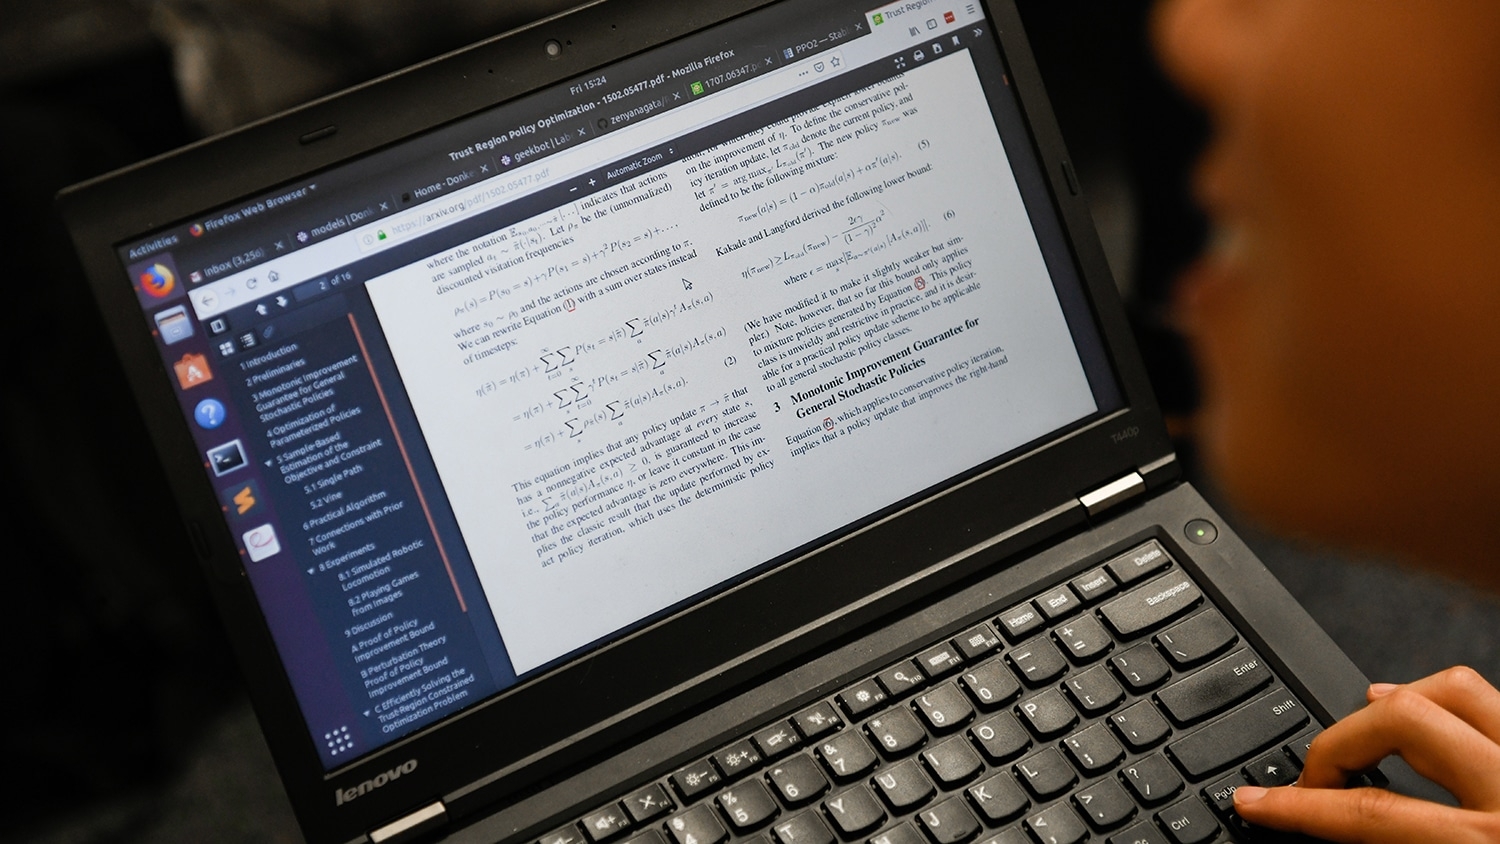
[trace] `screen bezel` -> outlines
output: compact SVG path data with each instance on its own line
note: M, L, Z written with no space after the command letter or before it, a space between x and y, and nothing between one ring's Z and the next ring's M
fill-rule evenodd
M1067 155L1012 3L986 3L1077 266L1125 399L1125 408L632 634L331 773L323 771L220 509L113 247L133 236L293 180L770 3L766 0L712 0L685 8L668 0L608 0L548 20L69 190L59 202L209 579L277 764L304 831L314 841L346 840L416 807L480 783L487 800L525 789L651 725L680 714L801 654L806 654L902 605L972 574L979 562L965 551L1000 534L1056 513L1045 533L1064 530L1084 519L1076 497L1114 477L1169 463L1171 449L1086 206L1066 176ZM334 791L356 785L411 759L418 767L382 788L381 799L335 805ZM1150 485L1169 482L1171 469L1145 473ZM569 45L557 58L546 57L548 40ZM311 144L301 140L332 126L336 131ZM645 659L670 648L672 660Z

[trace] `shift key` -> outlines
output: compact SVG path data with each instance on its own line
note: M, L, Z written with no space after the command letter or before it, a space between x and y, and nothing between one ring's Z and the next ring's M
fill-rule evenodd
M1279 687L1186 737L1167 746L1167 752L1190 778L1197 779L1249 757L1302 727L1308 720L1307 710L1284 688Z
M1099 612L1120 637L1130 637L1152 628L1197 604L1203 598L1200 589L1181 571L1175 571L1141 586L1101 606Z

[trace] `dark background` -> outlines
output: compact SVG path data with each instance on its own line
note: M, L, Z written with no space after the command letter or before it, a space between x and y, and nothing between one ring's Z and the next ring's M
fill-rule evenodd
M0 333L0 472L10 634L0 740L12 776L0 802L0 838L42 841L300 841L168 492L50 199L60 187L178 147L203 135L507 29L564 2L533 0L469 15L411 14L426 3L389 0L373 12L309 16L277 12L277 4L205 0L0 0L0 191L9 296ZM1172 281L1202 243L1205 225L1186 197L1187 172L1205 134L1200 116L1167 86L1149 56L1144 0L1018 0L1049 90L1156 385L1192 477L1212 494L1212 481L1194 466L1191 432L1196 393L1190 366L1167 318ZM1354 561L1253 532L1248 538L1276 573L1372 679L1404 682L1456 663L1472 664L1492 680L1500 679L1500 602L1375 561ZM259 77L246 55L286 58Z

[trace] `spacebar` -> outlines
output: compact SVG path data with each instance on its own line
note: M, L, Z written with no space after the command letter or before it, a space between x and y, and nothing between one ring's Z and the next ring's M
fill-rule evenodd
M1305 708L1284 688L1277 688L1184 738L1167 746L1167 751L1189 777L1196 779L1250 756L1276 740L1292 733L1309 720Z

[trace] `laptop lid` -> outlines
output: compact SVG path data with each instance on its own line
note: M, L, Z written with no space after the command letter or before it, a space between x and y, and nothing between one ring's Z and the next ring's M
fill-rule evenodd
M66 192L60 202L148 420L240 658L278 766L309 839L342 841L462 789L469 812L514 794L973 572L983 563L1085 523L1084 495L1133 472L1153 486L1173 478L1171 454L1012 7L974 3L787 3L600 3Z

